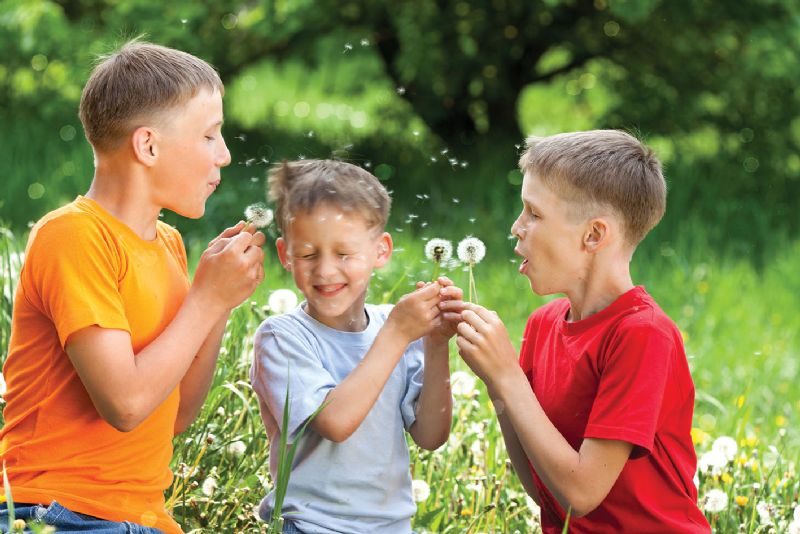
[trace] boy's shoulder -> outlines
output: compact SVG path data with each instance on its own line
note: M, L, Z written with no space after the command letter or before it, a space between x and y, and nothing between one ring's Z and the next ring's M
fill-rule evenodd
M566 298L558 298L542 306L533 312L529 319L529 325L536 326L542 325L553 326L564 323L568 332L577 333L588 329L592 326L612 332L620 333L645 331L660 332L668 337L680 336L680 332L676 324L661 308L643 286L637 286L622 295L610 305L596 314L576 323L566 323L566 317L570 308L570 301Z

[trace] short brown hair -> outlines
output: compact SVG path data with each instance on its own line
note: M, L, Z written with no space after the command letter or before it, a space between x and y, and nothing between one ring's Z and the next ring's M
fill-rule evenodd
M617 130L594 130L559 134L543 138L533 137L527 138L527 148L519 161L521 172L535 175L563 199L578 204L584 214L596 207L602 206L611 208L622 218L626 240L636 246L660 220L666 209L666 183L662 173L661 164L652 150L628 133Z
M368 227L383 230L388 219L391 201L388 193L376 177L361 167L345 162L333 160L300 160L280 163L270 171L268 181L268 198L275 203L276 221L284 237L293 213L310 211L319 205L326 204L333 205L345 211L355 211L364 217Z
M100 58L82 92L79 115L88 141L96 149L103 151L117 148L125 137L141 125L141 121L151 119L156 115L187 102L202 89L224 93L224 87L217 73L211 65L188 53L135 39L128 42L115 52Z

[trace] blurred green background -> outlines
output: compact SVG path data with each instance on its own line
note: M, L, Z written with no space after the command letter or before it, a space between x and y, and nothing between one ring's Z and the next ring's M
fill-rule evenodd
M800 225L797 200L800 188L800 3L768 0L734 2L635 0L343 1L223 1L84 0L80 1L4 0L0 3L0 153L3 187L0 222L24 233L29 222L86 191L92 174L92 157L77 117L79 95L96 56L137 35L196 54L217 66L227 87L225 133L233 158L203 220L191 221L165 214L190 240L205 240L241 217L245 205L263 199L267 165L285 158L336 157L363 165L383 180L396 199L391 226L418 236L468 226L490 244L503 246L518 206L518 152L525 135L604 127L629 129L654 146L664 162L670 190L668 214L643 247L654 252L679 241L716 256L748 257L760 266L793 239Z

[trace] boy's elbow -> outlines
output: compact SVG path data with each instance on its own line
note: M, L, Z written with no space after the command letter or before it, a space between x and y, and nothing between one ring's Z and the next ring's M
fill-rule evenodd
M567 505L563 508L571 508L571 516L577 518L581 518L589 514L599 506L603 499L588 495L575 495L566 503L561 503Z
M146 415L137 410L133 403L122 403L118 402L98 409L99 414L107 423L120 432L126 433L134 430L146 419Z
M322 418L318 417L312 422L312 426L317 433L322 437L330 441L337 443L341 443L347 440L354 432L356 428L338 421L334 421L327 418Z

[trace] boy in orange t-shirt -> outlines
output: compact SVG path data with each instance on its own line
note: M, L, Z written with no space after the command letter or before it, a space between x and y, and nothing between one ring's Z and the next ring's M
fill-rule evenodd
M8 385L0 449L15 502L16 517L51 524L60 532L182 532L165 509L163 492L171 484L172 437L187 428L197 414L208 391L229 310L250 296L263 277L263 235L240 223L215 238L199 260L193 283L189 282L185 249L178 231L157 219L164 207L191 219L203 216L206 200L220 184L220 168L230 164L230 155L221 134L223 86L215 70L205 62L186 53L134 40L98 64L84 88L79 115L95 156L96 170L88 194L40 219L31 232L15 298L9 354L3 370ZM10 528L5 503L0 509L0 532Z

